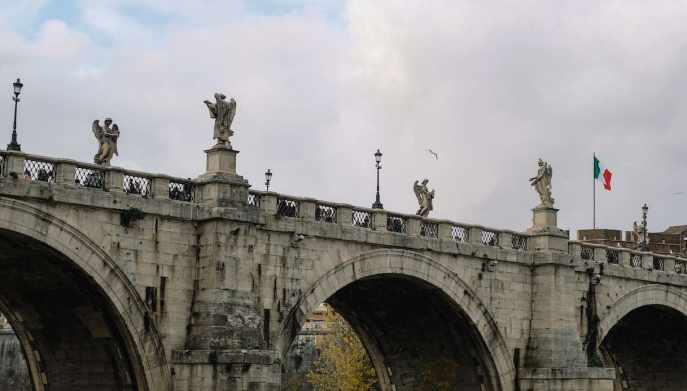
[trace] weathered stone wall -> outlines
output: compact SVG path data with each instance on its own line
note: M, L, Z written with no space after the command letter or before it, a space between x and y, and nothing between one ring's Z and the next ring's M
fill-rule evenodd
M674 260L667 259L666 272L652 270L649 254L639 268L630 268L625 253L618 265L583 256L555 226L555 209L535 210L534 224L549 224L526 235L403 215L404 232L388 232L386 210L366 211L369 219L360 226L351 223L354 207L340 204L321 205L317 200L292 199L288 205L277 193L253 194L260 199L247 205L247 184L240 177L209 172L199 178L196 202L175 201L166 194L171 179L152 175L150 198L121 192L122 169L109 168L105 174L108 190L82 188L73 184L74 162L57 162L57 183L23 180L7 174L23 168L23 160L12 154L0 174L0 265L3 269L0 306L15 315L22 341L36 341L36 350L48 352L28 365L35 377L46 376L59 391L100 372L98 381L77 385L84 389L116 389L146 383L151 390L179 390L275 390L280 387L282 359L305 317L322 302L328 301L356 328L378 371L383 390L411 391L417 382L417 363L437 357L461 360L462 388L500 391L527 390L612 390L616 369L633 373L643 364L636 359L649 343L623 351L614 340L641 335L637 328L613 328L637 307L660 304L687 315L687 276L671 272ZM61 357L71 345L86 357L99 357L86 362L103 369L103 373ZM58 325L56 341L69 341L67 330L78 330L82 337L51 347L46 319ZM648 389L657 385L640 378L618 376ZM664 386L676 388L682 377L669 378L646 365L665 379ZM601 364L593 361L597 346L606 351ZM136 216L140 209L142 217L125 224L121 217ZM660 364L682 369L682 361ZM334 211L325 220L316 216L323 211ZM669 330L662 334L674 340L678 335ZM454 236L453 229L464 229L465 236ZM600 246L591 252L607 255ZM288 213L277 213L286 204ZM68 362L70 371L58 366Z

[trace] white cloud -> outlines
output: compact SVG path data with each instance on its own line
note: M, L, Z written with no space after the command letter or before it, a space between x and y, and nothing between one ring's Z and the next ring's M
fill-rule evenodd
M151 0L144 2L83 2L81 10L85 28L54 20L45 22L30 39L11 31L0 31L0 79L10 82L19 75L26 83L20 114L20 139L26 151L89 160L95 147L88 128L93 119L112 115L122 131L120 165L184 176L199 175L204 165L202 149L210 145L211 123L201 102L218 89L238 98L235 145L241 151L238 170L260 189L265 168L273 168L275 190L368 206L374 199L373 152L380 146L383 152L382 200L388 209L411 213L416 209L411 183L426 175L437 189L437 217L525 230L537 198L527 183L541 155L554 165L554 190L562 227L583 228L591 223L591 155L594 151L616 172L616 187L612 193L598 194L598 220L603 226L628 228L643 202L650 202L652 229L685 222L685 199L671 194L686 189L680 184L684 155L687 98L685 6L681 4L632 2L518 3L463 2L349 1L339 24L321 11L332 3L309 2L302 8L272 16L251 14L243 2L160 2ZM141 4L166 17L164 25L145 24L126 11ZM10 124L10 106L0 113L0 121ZM439 161L432 160L425 148L439 152Z

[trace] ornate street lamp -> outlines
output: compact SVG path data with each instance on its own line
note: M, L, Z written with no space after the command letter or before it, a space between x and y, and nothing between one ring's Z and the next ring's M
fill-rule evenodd
M266 173L265 171L265 181L266 191L269 191L269 187L271 182L272 174L271 170L270 169L267 169Z
M17 123L17 105L20 99L19 98L20 93L23 86L19 78L13 84L13 89L14 95L12 98L15 103L14 108L14 115L13 128L11 142L7 147L7 150L14 151L20 151L22 147L18 144L17 139L16 127Z
M644 251L648 251L649 247L648 246L648 234L647 223L648 205L645 203L642 208L642 234L641 249Z
M380 201L379 182L379 172L381 168L381 162L382 154L379 149L378 149L374 155L376 163L377 175L376 201L372 204L372 208L375 209L383 209L383 205Z

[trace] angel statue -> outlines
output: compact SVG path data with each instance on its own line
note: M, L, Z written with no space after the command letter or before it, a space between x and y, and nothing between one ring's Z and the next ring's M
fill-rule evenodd
M539 194L541 201L541 206L552 207L554 203L554 199L552 198L551 189L552 167L546 162L539 158L538 165L539 167L537 176L529 179L530 183Z
M96 164L109 166L113 155L118 155L117 142L120 133L117 125L112 123L113 122L111 118L105 118L104 122L104 126L100 126L99 120L95 120L92 125L92 130L99 143L99 149L97 153L94 157L94 161Z
M423 179L421 185L417 179L414 183L413 189L416 196L419 204L419 208L415 215L424 217L428 216L430 211L433 210L433 199L435 195L435 190L429 191L428 186L427 188L428 179Z
M209 110L211 118L215 119L213 139L217 139L217 144L223 144L231 147L229 137L233 135L234 132L230 129L236 112L236 102L232 97L227 103L225 94L215 92L214 97L217 102L213 103L208 100L204 101Z

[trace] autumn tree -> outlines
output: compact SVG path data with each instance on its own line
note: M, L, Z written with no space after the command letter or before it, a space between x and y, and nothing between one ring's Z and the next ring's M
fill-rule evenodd
M353 330L342 317L329 309L325 316L325 327L326 333L318 338L316 345L320 353L319 357L313 364L312 368L307 375L307 379L316 391L371 391L376 389L377 378L375 370L364 347Z

